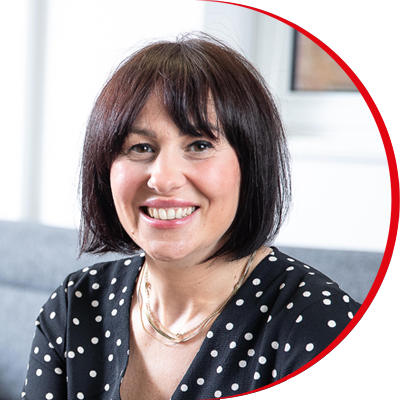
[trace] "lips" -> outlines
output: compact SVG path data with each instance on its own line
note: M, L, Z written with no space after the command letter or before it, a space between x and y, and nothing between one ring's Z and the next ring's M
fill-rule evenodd
M172 220L185 218L195 212L198 207L192 206L188 207L166 207L162 208L150 207L143 207L145 213L150 217L157 220Z

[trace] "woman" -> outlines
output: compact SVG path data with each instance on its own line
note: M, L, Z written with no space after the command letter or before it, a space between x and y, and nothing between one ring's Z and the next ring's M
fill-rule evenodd
M284 134L278 113L262 77L243 57L216 40L202 36L185 36L174 42L160 42L149 45L135 53L120 66L99 95L88 124L81 171L82 201L81 251L99 253L115 251L131 255L123 260L99 264L71 274L49 299L39 316L23 396L32 399L204 399L230 396L262 387L285 376L311 360L337 337L357 311L358 305L325 276L312 268L269 247L282 224L290 197L288 157Z

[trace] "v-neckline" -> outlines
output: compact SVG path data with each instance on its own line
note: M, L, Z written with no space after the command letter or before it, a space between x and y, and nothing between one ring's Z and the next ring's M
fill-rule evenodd
M267 257L277 249L270 247L272 251L260 260L256 266L251 272L246 279L243 284L222 311L217 317L209 328L208 332L216 330L222 325L222 322L226 314L229 314L229 310L233 307L234 301L242 292L247 290L248 287L251 283L251 277L258 273L255 271L258 270L265 261ZM188 376L189 378L198 364L199 365L198 359L203 355L208 345L207 338L208 340L208 333L204 338L204 339L191 363L169 400L178 400L179 396L179 391L184 382L188 380Z
M195 368L194 366L199 365L198 360L202 355L208 344L207 342L208 334L214 326L214 331L220 324L220 322L229 311L232 306L234 299L247 288L251 281L251 277L256 274L256 272L270 255L278 250L274 247L270 246L272 251L262 258L248 276L243 284L222 311L216 318L208 330L195 356L171 396L169 400L178 399L179 391L183 384L192 373ZM129 351L126 356L125 366L121 375L122 379L125 375L129 361L130 347L130 321L132 301L133 295L137 285L140 272L144 262L144 256L143 261L137 268L136 274L133 278L134 286L133 284L130 293L130 298L128 310L128 322L124 329L128 329L129 347ZM120 393L122 381L120 380L118 392L119 400L121 400L121 396Z

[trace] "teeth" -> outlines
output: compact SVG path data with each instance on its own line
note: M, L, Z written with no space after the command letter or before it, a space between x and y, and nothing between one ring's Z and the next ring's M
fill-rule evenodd
M168 209L167 212L167 219L171 220L174 219L175 219L175 213L174 209Z
M167 220L180 219L188 216L192 214L196 209L194 206L193 207L181 208L170 208L166 209L160 208L160 209L148 207L148 213L152 218L156 219Z
M167 218L167 214L165 210L163 209L159 209L158 211L159 215L159 218L162 220L166 220Z

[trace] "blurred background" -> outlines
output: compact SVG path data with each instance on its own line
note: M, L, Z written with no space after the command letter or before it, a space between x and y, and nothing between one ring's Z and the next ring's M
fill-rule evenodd
M182 32L201 30L219 37L238 49L261 69L278 102L289 137L292 159L294 197L292 211L276 244L288 246L383 252L386 243L390 213L390 187L387 163L381 138L369 109L356 89L334 61L313 43L284 24L262 14L236 6L191 0L167 2L133 2L129 0L71 0L67 2L47 0L29 0L2 3L0 38L3 57L0 66L0 106L2 113L2 129L0 135L0 220L34 221L53 226L75 228L79 225L79 204L77 190L80 151L87 119L96 96L110 73L129 53L149 40L175 36Z

